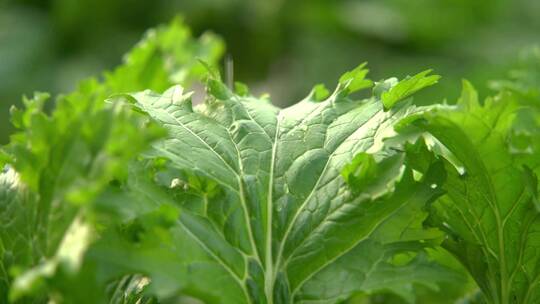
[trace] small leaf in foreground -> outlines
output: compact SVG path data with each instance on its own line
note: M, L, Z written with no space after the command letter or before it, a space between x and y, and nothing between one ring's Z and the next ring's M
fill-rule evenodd
M417 74L413 76L409 76L399 82L393 86L387 91L382 93L381 98L383 103L386 110L390 109L398 102L410 96L418 91L422 89L433 85L437 83L440 78L440 75L429 75L433 70L427 70Z

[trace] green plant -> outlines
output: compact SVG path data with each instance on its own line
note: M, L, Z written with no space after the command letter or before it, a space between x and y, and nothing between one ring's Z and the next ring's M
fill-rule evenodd
M537 286L540 282L540 260L538 239L537 235L540 227L538 192L538 177L540 173L539 144L538 140L539 114L537 108L526 106L531 100L505 90L481 104L475 91L471 84L464 82L463 92L457 106L430 111L418 122L418 126L432 135L454 155L445 164L448 177L443 187L446 193L432 207L431 222L449 234L443 245L465 265L480 287L489 303L537 303L540 299Z
M127 56L124 64L101 79L84 81L75 93L58 97L50 114L43 108L48 96L42 93L24 101L26 109L12 111L12 122L18 129L0 155L4 170L0 177L0 300L26 303L190 303L198 300L210 303L337 303L357 300L453 303L458 300L504 303L534 303L538 301L537 217L539 160L537 107L531 105L534 94L523 95L507 88L499 88L500 94L481 105L472 86L466 82L458 105L413 106L411 95L439 81L429 70L398 81L395 77L375 82L368 79L365 63L342 75L333 93L320 84L302 101L283 110L274 106L267 96L255 97L239 82L233 90L221 82L218 72L213 69L222 51L221 42L211 35L194 41L178 20L168 26L151 33ZM196 106L185 88L198 79L206 83L206 98ZM482 301L469 280L469 273L482 291ZM468 274L446 253L450 252L466 268ZM528 124L515 118L527 115Z

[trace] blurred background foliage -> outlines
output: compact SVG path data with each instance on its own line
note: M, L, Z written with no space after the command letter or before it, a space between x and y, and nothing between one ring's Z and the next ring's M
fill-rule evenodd
M373 79L391 76L401 77L429 68L444 76L439 85L420 95L419 103L433 103L442 99L455 100L460 89L460 78L466 78L474 82L481 91L486 93L488 80L503 78L520 51L538 42L540 35L540 0L298 0L294 1L276 0L155 0L151 1L115 0L0 0L0 143L5 143L11 130L8 122L9 106L19 102L20 96L37 90L55 93L71 91L79 80L117 65L126 51L139 39L147 28L167 22L180 13L196 36L209 30L222 36L234 61L234 78L248 84L255 93L269 92L277 105L285 106L303 98L314 84L321 82L332 88L340 75L363 61L368 61Z

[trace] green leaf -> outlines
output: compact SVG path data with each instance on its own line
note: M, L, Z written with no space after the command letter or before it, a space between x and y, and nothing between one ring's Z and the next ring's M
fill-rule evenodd
M387 110L391 108L398 102L410 96L420 90L433 85L437 83L441 76L435 75L429 75L433 70L427 70L417 74L413 76L409 76L392 86L389 90L382 93L381 96L384 107Z
M163 284L174 285L184 293L209 301L220 301L226 303L308 303L314 287L322 281L332 285L336 277L325 273L353 273L357 262L369 267L386 267L396 275L400 272L407 276L418 260L404 265L392 265L390 259L398 252L409 252L414 255L426 245L425 240L438 240L441 236L436 230L424 230L421 223L426 216L421 207L441 193L428 178L418 181L412 179L412 172L404 169L404 157L398 146L387 147L384 140L395 135L393 126L403 119L425 111L405 103L385 112L380 101L373 97L359 102L337 94L323 101L305 100L288 108L280 109L263 100L235 95L230 92L223 94L218 83L212 81L214 96L198 107L192 108L190 97L179 85L159 94L146 91L131 95L140 109L169 131L167 138L153 145L152 151L144 154L147 161L166 159L155 177L150 177L147 185L151 185L166 198L155 202L176 201L181 207L181 213L169 246L159 253L151 246L141 252L131 251L132 261L124 264L152 265L152 270L143 270ZM433 287L440 281L436 266L433 272L413 282L404 276L388 288L410 298L411 284L418 283ZM351 285L350 289L325 303L335 303L359 291L370 292L383 288L383 283L369 274L361 283ZM375 261L372 255L384 249L363 250L359 247L394 246L402 248ZM175 273L166 284L161 273L168 273L171 266ZM211 192L200 186L202 181L211 181L214 185ZM372 157L375 161L368 162L367 173L356 168ZM123 250L117 250L118 260L126 258ZM342 178L342 168L352 162L347 168ZM113 250L114 246L104 246L103 250ZM415 244L399 247L402 242ZM135 263L141 257L145 262Z
M42 105L41 95L36 95L37 109L32 100L27 100L28 108L22 114L21 129L11 143L3 148L11 158L9 170L2 175L9 183L2 185L1 191L7 191L8 195L0 201L2 217L14 217L14 221L8 220L0 235L4 247L2 264L7 273L12 268L26 269L36 266L33 270L18 276L10 292L15 299L28 292L38 292L43 280L52 279L61 263L63 271L76 273L85 250L92 239L88 219L89 213L93 203L108 186L111 181L126 174L124 165L148 147L149 143L163 134L162 129L148 122L146 117L121 104L95 104L92 99L78 99L74 95L58 99L55 111L49 116L39 110ZM12 278L7 274L3 279L11 282Z
M12 109L12 122L19 130L8 145L1 149L0 162L6 168L0 176L0 301L78 303L136 303L162 301L180 302L195 299L211 303L338 303L358 293L392 292L410 303L415 302L418 288L438 291L439 285L464 279L450 267L436 264L425 252L444 238L440 230L423 227L428 215L423 208L441 195L445 172L435 157L423 162L415 160L404 152L411 149L406 143L420 137L419 129L397 135L395 128L424 116L428 108L416 108L409 102L395 103L431 83L422 77L415 83L390 79L374 87L374 96L361 100L350 100L349 94L373 86L364 64L340 77L338 88L332 96L323 86L317 86L307 99L282 110L272 105L268 97L254 98L243 85L236 85L236 94L219 81L219 75L213 67L223 50L220 40L206 34L196 41L178 19L168 26L152 30L126 57L121 67L104 74L102 81L91 79L82 82L74 93L57 97L50 113L43 110L49 96L43 93L24 100L25 110ZM208 100L195 108L183 88L204 77L207 82ZM386 95L393 102L389 108L383 103ZM182 84L157 94L176 83ZM439 142L429 147L443 147Z
M104 100L113 93L165 88L178 81L187 85L204 74L205 70L196 57L201 57L214 65L223 51L222 41L207 33L196 41L178 18L169 25L148 31L143 40L126 56L122 65L113 71L104 73L103 82L92 79L81 82L75 92L56 98L50 115L43 110L50 95L38 92L33 98L23 98L24 110L12 108L12 123L20 130L11 136L11 143L1 148L0 165L8 164L7 171L0 174L0 218L2 222L0 232L0 302L8 302L8 292L14 301L22 298L45 302L60 293L67 303L97 303L105 301L105 289L92 290L115 277L100 277L95 273L96 267L85 260L85 255L96 239L97 231L116 223L108 220L125 210L127 203L108 209L108 213L98 213L96 207L113 185L128 178L128 164L148 148L151 142L164 135L164 130L148 120L146 115L134 112L132 106L125 103L108 103ZM135 205L129 207L135 210Z
M358 153L355 157L350 164L346 165L342 171L342 175L346 182L352 186L356 189L362 189L366 185L375 180L378 174L378 168L374 159L371 154L363 153Z
M221 39L210 33L206 33L197 39L193 38L189 30L184 24L181 18L177 17L167 25L148 30L141 41L125 55L123 64L110 72L106 72L104 76L105 80L102 87L95 94L100 93L100 99L104 99L114 93L121 93L132 92L146 89L157 90L163 90L174 84L179 83L189 86L193 81L200 80L209 73L202 61L214 67L224 53L224 46Z
M318 84L313 87L313 97L315 101L322 101L328 97L329 95L330 97L330 93L324 84Z
M373 82L370 80L365 78L369 71L368 69L364 69L367 63L364 62L354 69L345 73L341 76L339 80L339 84L350 94L372 86Z
M515 115L519 105L511 94L504 92L494 98L487 98L483 105L478 102L477 94L469 83L465 82L461 99L456 107L440 108L427 115L417 124L430 133L455 156L464 167L464 171L459 170L450 162L445 163L449 178L443 187L447 193L432 205L432 223L448 232L449 238L442 244L464 264L478 284L489 303L537 303L540 299L538 286L540 276L538 246L540 246L537 235L540 228L540 218L535 203L538 194L537 177L527 166L531 165L518 154L513 153L508 144L508 139L513 130Z

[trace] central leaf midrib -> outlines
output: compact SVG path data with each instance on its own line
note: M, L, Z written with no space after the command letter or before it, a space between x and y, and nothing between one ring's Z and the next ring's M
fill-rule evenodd
M267 300L269 304L273 304L273 292L276 275L273 268L272 239L273 202L273 193L274 173L275 163L281 120L281 111L278 111L277 117L274 140L272 144L272 150L270 167L267 200L267 210L266 237L265 260L265 292Z
M236 142L233 139L232 134L228 133L237 152L238 164L240 172L238 179L240 190L240 197L242 205L244 208L245 219L252 248L260 266L266 270L264 275L265 281L264 291L268 304L273 304L273 291L275 276L273 272L272 243L272 225L273 203L273 182L277 145L277 141L279 134L281 110L277 112L277 116L274 139L273 140L259 122L254 119L249 110L244 104L243 107L246 114L252 122L258 126L268 138L272 146L272 156L269 171L269 182L267 190L267 218L265 254L265 264L263 267L261 258L253 236L246 200L241 178L244 174L243 165L241 155ZM251 300L247 294L248 297L246 301L251 302ZM241 100L237 99L238 103L242 104Z

